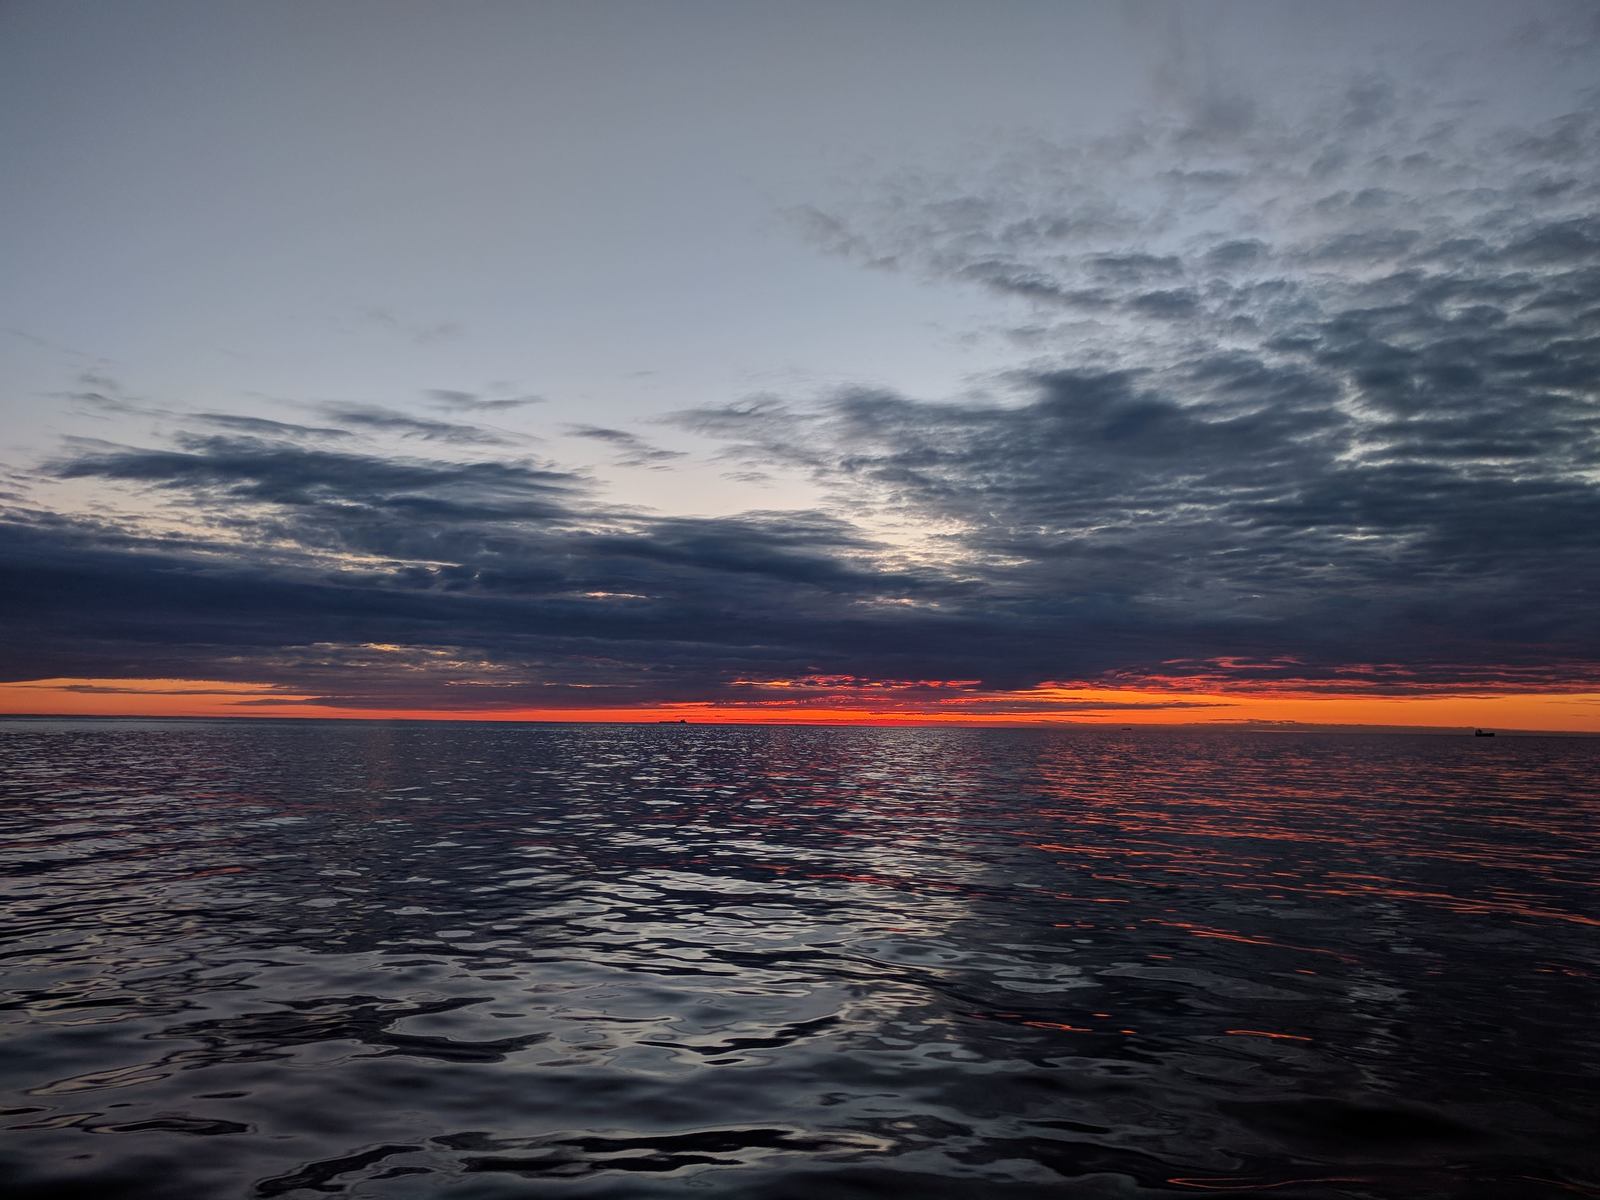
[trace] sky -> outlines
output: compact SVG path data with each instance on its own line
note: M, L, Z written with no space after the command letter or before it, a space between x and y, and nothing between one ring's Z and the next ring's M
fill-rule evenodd
M915 722L1294 722L1600 730L1600 10L1587 3L825 3L93 3L10 0L0 23L0 713Z

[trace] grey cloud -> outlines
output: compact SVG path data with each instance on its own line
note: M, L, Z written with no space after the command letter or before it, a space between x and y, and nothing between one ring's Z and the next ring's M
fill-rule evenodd
M1252 97L1215 86L1191 100L1186 120L1174 137L1179 144L1226 142L1234 140L1254 129L1258 119L1258 106Z
M1600 585L1600 335L1600 229L1589 212L1600 184L1600 146L1571 136L1589 120L1577 114L1531 141L1509 135L1473 143L1402 110L1391 83L1377 78L1353 86L1340 113L1293 126L1245 107L1208 109L1145 145L1187 145L1198 158L1148 198L1148 220L1130 229L1112 223L1062 240L995 232L1044 228L1048 212L1007 218L1017 188L1004 174L991 193L916 202L903 188L882 212L835 218L833 250L1057 308L1092 303L1137 325L1075 326L1060 368L1018 373L1012 402L975 405L856 393L822 403L682 414L685 424L725 438L749 464L803 465L865 504L957 528L949 544L979 560L995 620L1060 622L1156 655L1185 639L1288 648L1301 678L1334 672L1338 662L1375 664L1363 682L1468 680L1521 669L1592 679L1600 654L1586 598ZM1212 174L1216 186L1275 197L1268 219L1181 233L1216 213L1186 190L1206 151L1213 142L1253 168ZM1529 178L1505 160L1535 148L1568 173ZM1088 161L1077 185L1093 200L1096 169L1119 164ZM1408 123L1428 130L1426 154L1408 148ZM1027 326L1030 347L1049 346L1049 326ZM1061 222L1079 201L1068 186ZM804 428L805 458L789 448Z
M1343 97L1344 107L1339 121L1346 130L1364 130L1377 126L1394 115L1398 102L1396 89L1392 81L1382 75L1372 75L1354 81L1348 86Z
M1195 292L1187 290L1158 290L1135 295L1128 302L1130 308L1138 314L1172 320L1187 318L1195 314L1199 306L1199 298Z
M381 406L330 402L317 405L318 409L329 417L346 425L429 441L468 445L510 445L514 439L505 434L478 426L419 417Z
M519 463L490 462L450 463L426 460L382 458L348 452L305 448L283 442L239 437L182 436L179 449L111 449L82 454L51 465L55 474L63 478L97 477L152 485L163 489L224 498L229 501L342 511L351 519L363 511L394 510L416 511L423 506L451 507L487 519L508 516L553 516L564 512L565 498L583 490L584 480L571 473Z
M1145 282L1170 279L1183 274L1183 263L1178 255L1155 255L1138 252L1091 254L1085 260L1084 265L1089 274L1101 280L1131 285Z
M187 419L219 427L237 433L275 437L350 437L349 431L333 427L304 425L251 416L202 412L190 415Z
M945 580L874 568L870 544L837 518L784 513L717 520L654 520L584 507L517 512L486 497L429 515L426 532L402 557L374 558L405 521L371 523L361 514L386 513L421 487L539 490L546 480L486 464L407 463L210 444L183 451L103 454L58 465L59 473L154 481L191 500L213 524L244 513L266 530L272 520L302 554L279 554L258 539L162 546L80 521L0 522L0 615L14 635L0 663L0 674L15 679L94 674L234 679L280 684L360 705L549 703L549 687L585 684L577 703L715 698L749 674L814 672L849 660L868 672L900 675L928 643L947 640L958 623L935 617L909 620L862 602L911 592L950 594ZM364 554L368 565L335 564L315 553L323 547ZM321 522L320 502L332 502L341 519Z
M1088 309L1106 307L1105 293L1092 287L1071 287L1045 271L1001 260L984 260L963 265L956 274L964 280L978 283L990 291L1031 301Z
M420 321L396 315L392 310L380 307L367 309L364 314L365 318L374 325L394 333L415 345L426 345L458 339L464 332L463 326L453 321Z
M1207 268L1213 271L1223 271L1236 268L1249 268L1265 260L1270 251L1265 243L1257 239L1241 239L1227 241L1210 247L1205 251L1203 260Z
M660 468L671 462L685 457L684 452L661 448L628 431L613 428L579 424L567 426L567 432L573 436L606 444L617 450L616 464L626 466L639 466Z
M76 378L82 389L54 394L60 398L72 400L89 406L102 414L152 416L159 417L169 415L168 410L143 403L138 397L131 396L117 379L99 369L81 371Z
M1378 79L1301 118L1219 99L1103 145L918 191L902 181L881 208L806 215L814 243L858 262L1025 305L1033 363L987 383L990 399L923 399L877 388L707 404L668 417L674 427L717 441L737 472L802 471L824 487L831 510L691 520L613 509L581 474L534 462L454 462L297 445L286 430L250 429L260 437L185 436L157 448L79 446L53 472L149 488L196 517L186 543L36 513L0 525L6 676L153 674L300 683L347 702L534 703L577 683L592 701L735 698L750 678L966 679L1013 690L1052 680L1136 683L1155 674L1220 686L1303 684L1332 691L1600 687L1600 400L1600 234L1594 220L1600 150L1564 125L1474 141L1402 102ZM346 406L341 423L414 437L434 454L473 444L477 428ZM662 453L624 429L580 425L573 433L628 454ZM881 521L926 534L918 558L865 535ZM434 403L470 412L476 393L433 393Z
M441 408L471 412L504 412L543 403L543 397L529 395L510 397L486 397L474 392L446 389L427 389L424 394L430 401Z

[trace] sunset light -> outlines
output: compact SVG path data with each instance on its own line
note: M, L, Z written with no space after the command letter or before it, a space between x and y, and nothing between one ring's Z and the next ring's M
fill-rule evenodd
M1160 1200L1200 1194L1314 1200L1600 1200L1600 3L1558 0L2 0L0 38L0 1200Z

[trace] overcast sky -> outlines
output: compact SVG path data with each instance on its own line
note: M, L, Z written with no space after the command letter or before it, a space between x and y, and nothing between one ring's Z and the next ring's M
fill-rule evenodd
M972 705L1049 707L1042 685L1595 691L1600 544L1600 121L1600 9L1580 4L866 3L13 3L0 6L0 567L9 575L4 680L217 679L358 708L589 705L748 698L779 681L821 703L860 686L930 705L915 681L966 681Z

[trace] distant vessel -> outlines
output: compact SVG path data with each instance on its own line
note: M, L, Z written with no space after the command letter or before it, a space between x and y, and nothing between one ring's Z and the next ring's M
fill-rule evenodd
M1491 737L1495 736L1494 732L1476 728L1474 736L1477 737Z

